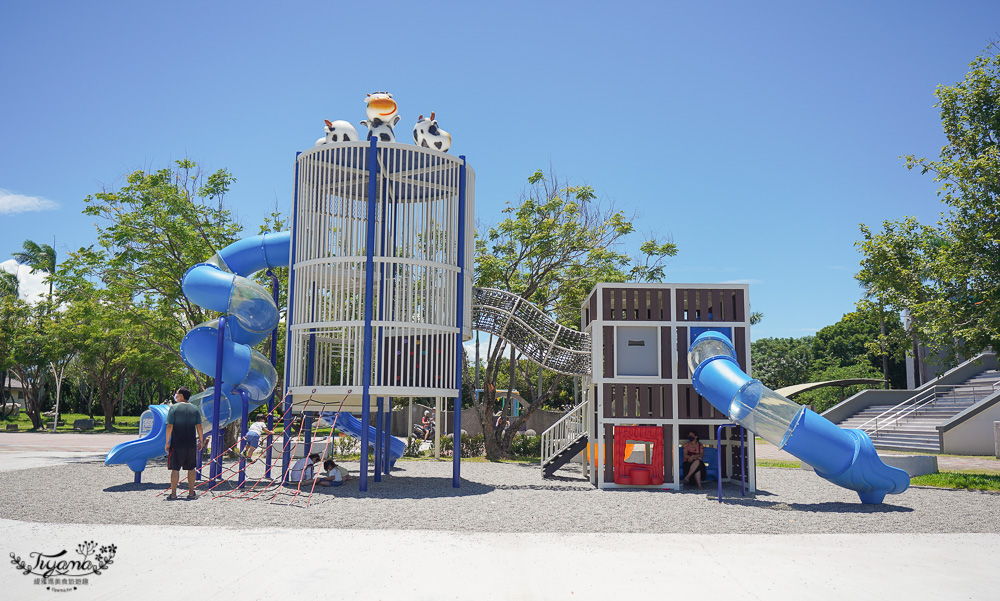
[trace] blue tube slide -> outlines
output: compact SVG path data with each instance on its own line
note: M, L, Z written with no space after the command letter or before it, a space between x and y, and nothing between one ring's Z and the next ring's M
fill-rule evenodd
M821 416L769 389L758 380L751 378L738 367L734 347L724 334L709 331L701 334L691 343L688 358L695 390L715 407L726 414L734 421L814 468L819 476L835 484L857 492L862 503L871 504L881 503L886 495L902 493L909 487L909 475L903 470L885 465L879 457L868 435L861 430L840 428Z
M213 415L218 408L220 426L239 420L244 409L241 395L230 392L238 387L247 393L250 411L265 403L274 389L277 379L276 370L265 356L250 348L267 338L279 321L279 312L271 293L248 278L261 269L288 266L290 253L290 232L281 232L249 237L230 244L207 261L191 267L184 276L182 288L186 297L200 307L227 314L222 355L223 393L219 408L215 407L212 387L194 396L189 400L202 410L203 426L210 429ZM166 407L158 405L151 407L156 425L142 438L117 445L104 460L106 465L126 463L135 471L143 471L147 459L164 456ZM182 340L180 350L183 360L193 369L214 376L217 357L219 318L195 326Z
M333 424L336 419L336 429L356 438L360 439L364 426L362 421L349 413L343 412L339 412L339 418L337 412L323 412L319 415L326 423ZM386 433L384 435L389 437L391 462L390 465L394 465L396 459L402 457L405 449L405 443L397 438ZM377 429L373 426L369 425L369 447L374 449L377 442Z

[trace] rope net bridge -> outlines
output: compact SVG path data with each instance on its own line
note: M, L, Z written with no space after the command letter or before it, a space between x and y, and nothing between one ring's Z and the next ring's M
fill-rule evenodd
M563 326L549 317L535 305L511 293L491 288L474 288L472 304L472 329L496 335L510 343L527 358L548 369L565 375L584 375L591 373L591 342L589 334Z

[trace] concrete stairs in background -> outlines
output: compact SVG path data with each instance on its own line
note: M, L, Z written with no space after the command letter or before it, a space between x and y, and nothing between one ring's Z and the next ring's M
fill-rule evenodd
M873 405L848 417L837 424L843 428L859 428L865 424L864 430L869 433L876 448L880 449L937 453L941 452L938 425L944 424L958 414L1000 389L1000 371L989 369L983 371L957 386L939 386L932 400L926 393L915 393L914 397L925 394L926 404L896 422L875 431L875 423L869 420L894 409L895 405Z

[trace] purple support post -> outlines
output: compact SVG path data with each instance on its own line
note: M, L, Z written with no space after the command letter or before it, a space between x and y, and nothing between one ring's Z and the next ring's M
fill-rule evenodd
M383 409L383 397L376 397L376 404L377 409L376 418L376 440L373 448L374 460L374 482L381 482L383 460L383 445L382 443L384 434L383 429L384 422Z
M246 439L246 435L248 430L249 410L249 401L248 396L244 390L240 389L233 389L239 393L242 403L241 427L239 474L237 488L244 489L245 478L246 460L244 454L245 448L247 444Z
M364 349L363 366L362 419L361 448L359 490L363 492L367 491L369 434L370 404L370 390L372 374L372 321L373 317L375 224L376 210L377 178L378 167L377 162L377 136L373 136L370 142L367 170L368 174L368 199L366 219L366 272L364 302Z
M215 405L213 413L212 428L212 452L215 456L210 467L210 482L221 478L223 448L224 440L219 421L222 393L222 377L223 355L227 318L223 316L218 319L218 330L216 364L214 380L214 392L213 397Z
M458 332L456 336L456 380L457 396L455 400L453 426L454 430L453 441L453 479L452 483L454 488L460 488L461 443L461 432L462 378L464 363L463 333L464 329L465 255L466 188L467 184L466 157L462 154L459 181L458 242L457 260L458 259L456 316Z

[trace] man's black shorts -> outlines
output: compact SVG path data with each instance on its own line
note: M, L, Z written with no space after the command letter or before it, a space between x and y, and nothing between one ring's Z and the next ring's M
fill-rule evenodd
M171 446L170 452L168 458L168 469L173 470L193 470L196 466L197 448L194 446L186 447L179 447Z

